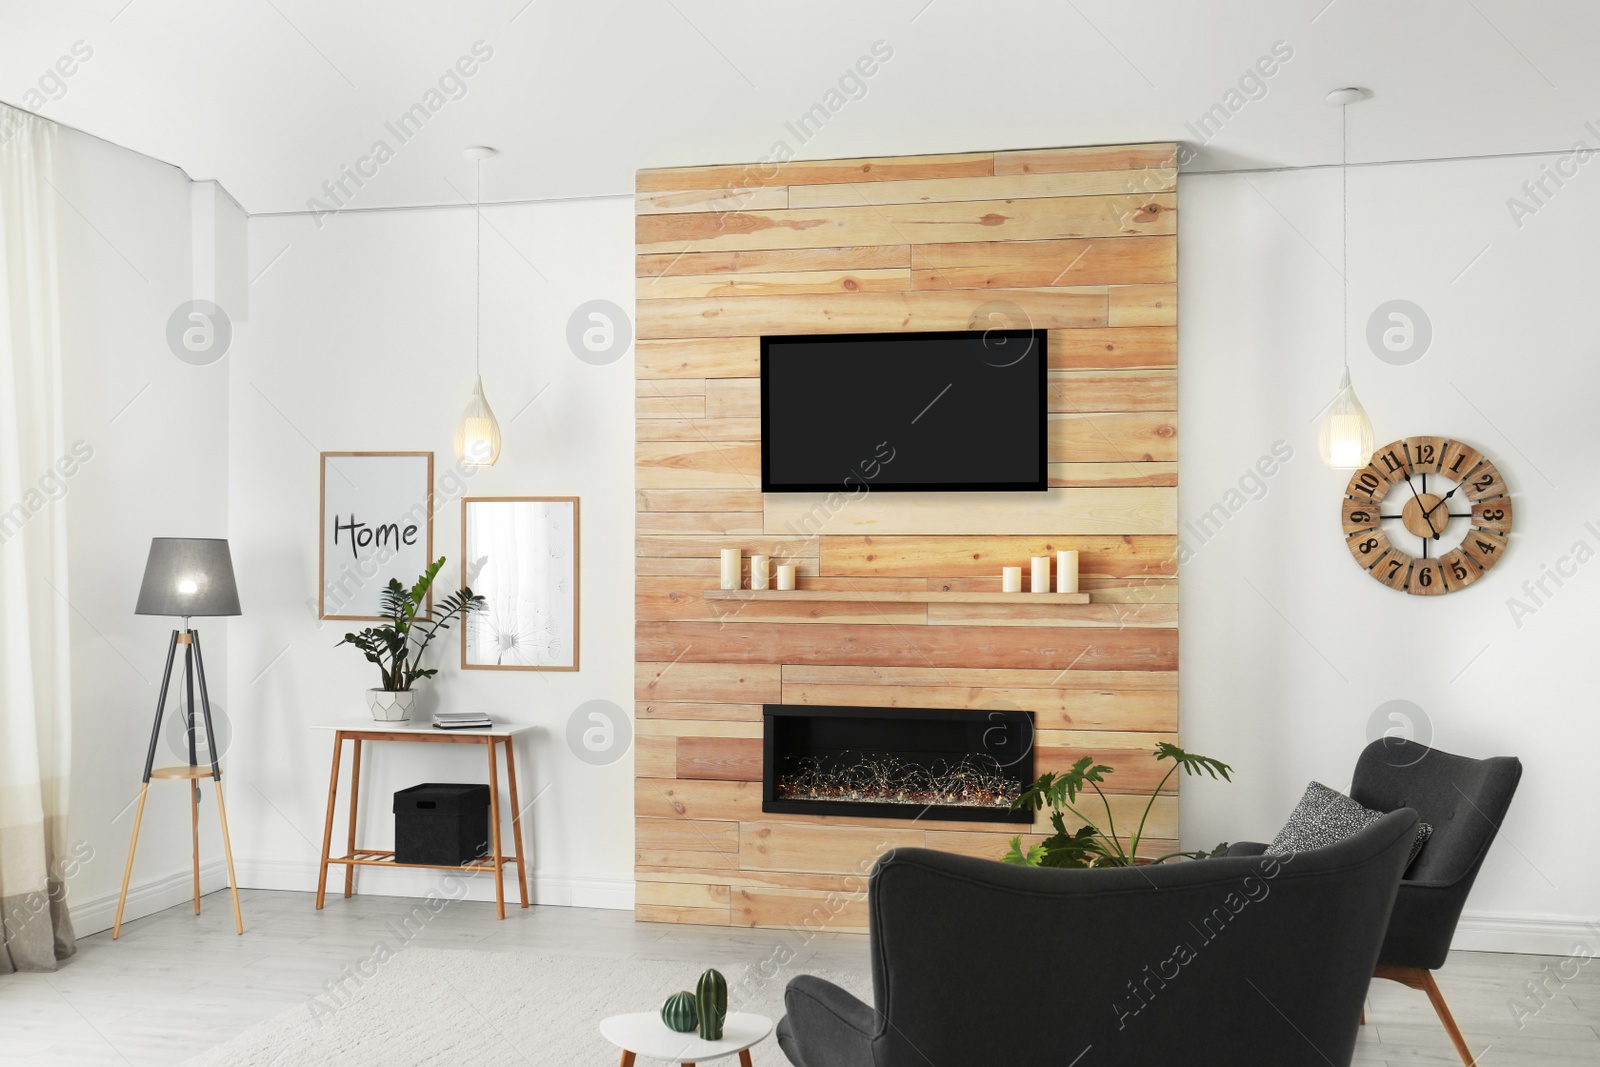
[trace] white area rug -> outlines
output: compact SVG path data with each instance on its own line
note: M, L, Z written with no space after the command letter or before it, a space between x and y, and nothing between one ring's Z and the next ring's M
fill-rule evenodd
M222 1045L187 1061L184 1067L411 1067L536 1064L580 1067L616 1064L620 1053L598 1034L598 1021L609 1015L657 1009L671 992L692 988L705 966L687 963L546 956L518 952L452 951L407 947L369 966L370 978L351 971L343 986L255 1026ZM722 967L730 988L730 1008L781 1018L783 988L796 973L816 973L870 1001L870 977L783 967L773 979L761 980L761 967ZM779 1067L788 1063L772 1037L751 1051L756 1067Z

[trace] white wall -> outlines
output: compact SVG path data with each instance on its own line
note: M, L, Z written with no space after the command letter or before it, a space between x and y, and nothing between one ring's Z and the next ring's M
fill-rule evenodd
M435 515L434 554L450 558L442 578L460 581L460 479L452 479L454 428L473 384L473 219L470 207L353 213L314 222L309 216L253 217L249 232L252 322L242 330L231 382L230 536L246 614L233 623L228 707L239 734L229 762L234 778L232 821L246 886L313 889L324 817L332 737L312 724L367 717L362 690L378 684L375 672L354 649L333 647L351 624L316 619L319 451L432 450L440 493L450 499ZM633 543L631 350L606 367L581 362L567 347L567 317L581 302L601 297L632 308L632 204L625 199L484 209L482 377L505 438L501 460L465 482L468 495L575 495L581 498L581 670L575 673L462 671L454 632L429 657L442 673L426 685L429 701L534 726L517 744L524 805L537 796L525 825L539 901L628 908L632 900L631 753L604 767L583 762L567 747L567 720L578 704L602 698L632 712ZM366 757L362 845L381 848L392 840L391 793L422 781L485 781L481 748L381 745ZM362 892L411 893L439 882L430 872L364 871ZM473 896L493 897L487 881L479 878Z
M1518 229L1506 204L1548 159L1519 159L1357 168L1350 173L1350 363L1380 443L1410 435L1458 436L1480 448L1508 477L1516 507L1512 547L1497 568L1469 589L1440 598L1409 597L1383 588L1360 572L1342 543L1337 506L1348 476L1323 467L1316 452L1317 416L1337 387L1340 349L1338 171L1187 176L1181 188L1181 520L1196 523L1280 439L1295 455L1208 540L1184 530L1192 558L1182 569L1182 728L1186 747L1233 763L1237 783L1185 786L1183 835L1190 846L1242 838L1271 839L1311 778L1346 789L1358 751L1390 723L1368 726L1375 709L1389 700L1410 700L1424 710L1415 736L1446 750L1474 756L1518 754L1525 769L1521 787L1473 894L1457 946L1571 951L1571 924L1599 919L1600 858L1587 840L1600 815L1592 768L1600 727L1595 714L1600 661L1594 654L1600 565L1584 565L1538 607L1522 587L1582 543L1600 553L1593 403L1600 390L1593 326L1594 292L1600 280L1591 237L1600 229L1600 174L1580 173ZM1381 363L1363 339L1369 313L1394 297L1412 300L1428 313L1435 333L1428 353L1408 367ZM1512 596L1538 611L1514 619Z
M93 853L67 887L76 930L82 935L111 925L172 621L132 614L152 536L226 536L228 359L203 367L181 362L165 339L168 316L191 296L191 183L178 169L65 128L58 136L55 212L60 236L67 441L83 441L93 454L66 483L64 498L69 530L69 589L72 608L73 770L69 834ZM190 893L190 818L185 788L175 782L152 784L127 915L142 915L185 899ZM223 883L216 810L206 786L201 815L206 889ZM209 679L219 694L229 666L225 625L201 622ZM157 766L187 763L187 755L161 744Z

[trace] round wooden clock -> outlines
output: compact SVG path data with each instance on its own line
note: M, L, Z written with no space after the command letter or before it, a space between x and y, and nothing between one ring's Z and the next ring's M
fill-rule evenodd
M1512 524L1512 502L1504 479L1494 465L1469 445L1449 438L1421 436L1394 441L1375 450L1370 463L1353 474L1341 503L1342 526L1351 555L1368 574L1385 586L1414 595L1438 595L1466 588L1491 568L1504 554Z

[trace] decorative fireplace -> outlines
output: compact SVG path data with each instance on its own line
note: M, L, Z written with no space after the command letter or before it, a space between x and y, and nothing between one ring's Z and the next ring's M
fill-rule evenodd
M1009 805L1034 778L1034 727L1032 713L1018 710L952 709L893 709L837 706L765 705L763 724L763 812L1020 823L1032 822L1030 811L1012 812Z

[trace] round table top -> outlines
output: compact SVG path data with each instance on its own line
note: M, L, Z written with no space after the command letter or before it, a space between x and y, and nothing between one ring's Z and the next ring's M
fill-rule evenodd
M609 1017L600 1022L600 1033L615 1046L640 1056L676 1063L690 1062L701 1063L736 1054L757 1044L770 1035L774 1028L773 1020L761 1015L739 1012L730 1013L725 1019L723 1039L707 1042L694 1033L676 1033L667 1027L657 1012L643 1012Z

